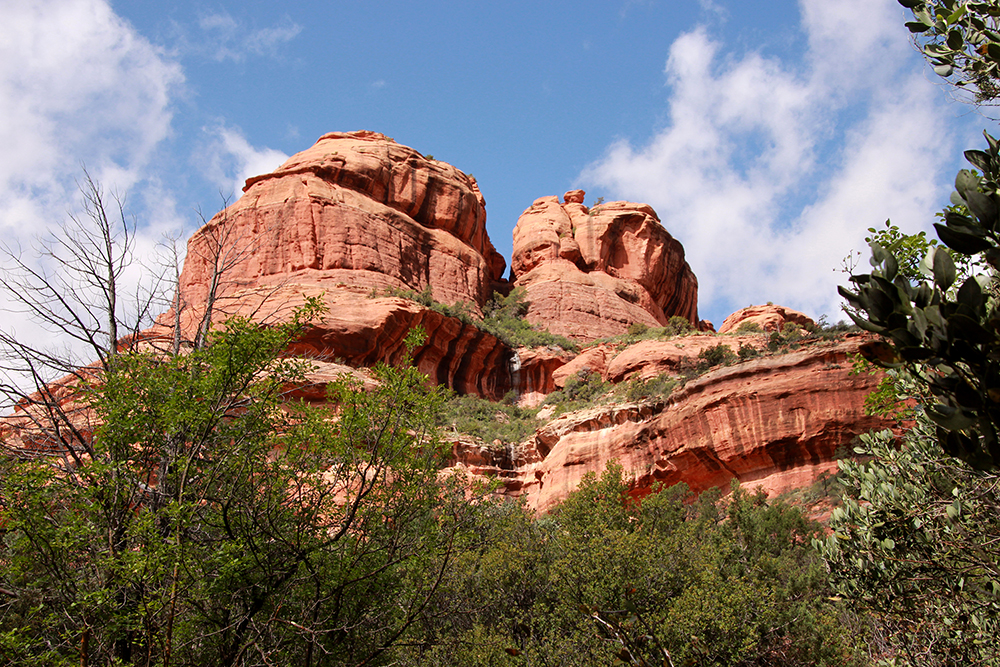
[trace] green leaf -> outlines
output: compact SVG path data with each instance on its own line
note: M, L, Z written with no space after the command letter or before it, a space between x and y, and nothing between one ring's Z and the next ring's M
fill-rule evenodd
M970 190L965 193L965 199L970 210L983 225L988 228L992 227L997 218L997 207L991 197L975 190Z
M977 191L981 180L970 170L966 169L962 169L956 174L955 185L956 190L960 193L964 193L968 191ZM966 151L966 157L971 162L973 161L969 157L969 153L976 153L976 160L984 160L987 165L990 157L981 151Z
M935 282L942 290L947 290L954 282L957 276L956 267L948 252L941 250L934 253L933 266L933 271Z
M941 241L942 241L950 248L965 255L974 255L992 248L992 244L985 239L962 232L955 231L950 228L935 222L935 228Z
M952 75L954 70L953 66L949 64L939 65L933 67L934 73L942 77L946 78Z
M948 34L946 42L950 48L956 51L961 50L964 44L964 40L960 31L953 28ZM952 23L950 16L947 22Z
M1000 44L995 42L991 42L987 44L986 49L988 56L996 62L1000 62Z
M922 33L930 30L932 26L921 22L905 22L904 26L909 29L911 33Z

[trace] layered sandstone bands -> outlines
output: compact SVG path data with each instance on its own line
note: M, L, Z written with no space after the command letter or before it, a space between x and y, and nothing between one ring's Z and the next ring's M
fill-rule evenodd
M342 285L380 289L388 287L421 291L429 287L436 301L451 304L462 300L477 308L490 298L494 284L501 280L506 263L487 238L485 203L474 179L448 164L423 157L420 153L375 132L363 132L325 134L314 146L295 155L274 172L248 179L243 197L217 215L191 238L181 281L181 292L190 305L203 302L215 265L219 238L225 238L226 258L232 260L225 277L229 291L274 283L289 278L333 287Z
M243 196L192 236L178 291L180 309L163 314L153 329L142 334L145 345L172 344L177 321L184 338L191 339L209 305L216 323L233 314L267 323L287 321L309 297L326 306L307 334L285 353L316 361L309 383L291 389L294 397L320 403L327 400L325 387L345 373L372 387L371 365L402 360L408 331L421 326L429 336L413 353L414 362L432 383L496 400L514 388L524 405L537 405L576 375L597 375L610 384L687 373L698 364L698 353L721 343L736 352L742 344L763 348L765 335L697 335L642 341L628 347L610 341L572 353L555 348L513 349L474 325L385 292L386 288L429 292L433 299L450 305L463 300L476 315L497 287L504 288L504 261L488 240L484 200L473 178L374 132L330 133L273 172L249 179ZM812 343L791 354L761 358L695 377L667 399L602 405L538 423L538 431L524 442L502 447L460 436L453 439L454 466L501 481L504 494L524 496L538 510L550 509L572 491L587 472L599 472L616 460L635 476L635 493L645 493L656 483L687 482L696 492L736 480L777 492L809 484L821 472L835 469L836 453L857 434L882 423L864 415L863 400L876 378L850 375L846 357L862 340L850 337L841 343ZM520 218L514 231L513 276L527 294L530 322L583 343L625 332L633 323L662 327L675 315L697 324L697 282L680 247L645 203L613 202L586 208L582 190L538 199ZM53 454L44 430L34 427L38 408L27 403L0 424L0 440L22 454ZM754 322L763 332L779 331L789 322L808 329L812 323L805 315L777 305L747 308L727 319L721 331L737 331L743 322ZM48 387L83 439L92 432L94 415L77 398L78 381L73 376Z
M652 208L647 205L628 202L611 202L588 208L583 204L584 192L576 189L565 194L563 204L555 196L537 199L520 217L514 231L512 269L516 285L525 288L530 305L527 317L532 322L557 334L585 341L624 333L632 323L664 326L671 316L680 316L697 324L697 280L685 260L682 245L664 229Z
M861 338L853 337L838 343L820 343L789 354L762 358L713 371L691 381L664 401L600 406L560 417L540 427L535 436L492 463L471 470L502 479L508 494L526 496L531 506L543 511L553 507L575 488L586 473L599 473L613 460L634 476L634 494L648 493L657 483L672 484L685 481L695 492L718 486L726 488L733 479L751 488L760 486L772 494L809 485L822 473L836 471L838 455L844 455L852 438L870 429L887 427L886 421L864 414L864 396L878 383L874 376L852 375L848 355L856 351ZM510 459L510 468L504 469L500 459Z

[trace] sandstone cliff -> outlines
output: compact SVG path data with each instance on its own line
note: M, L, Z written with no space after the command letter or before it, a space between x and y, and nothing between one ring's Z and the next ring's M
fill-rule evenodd
M610 461L617 461L635 477L634 493L647 493L655 484L685 482L697 492L717 485L727 488L733 478L750 487L761 486L772 495L811 484L822 473L835 472L838 457L849 453L852 438L872 428L886 428L885 420L864 415L864 396L875 387L877 377L851 374L850 356L865 338L855 333L837 342L814 342L799 350L719 368L687 382L667 398L632 403L616 400L562 416L541 425L533 437L490 458L489 447L467 460L456 451L455 465L472 473L502 479L506 494L527 496L528 504L543 511L552 507L568 494L588 472L600 473ZM610 380L624 381L630 369L638 378L672 370L685 361L689 362L708 337L698 336L674 341L644 341L615 354L605 367L591 366ZM723 343L750 343L751 336ZM685 346L688 354L677 354L677 345ZM650 354L651 347L668 353Z
M567 191L561 204L556 197L544 197L536 200L520 217L514 230L512 268L515 284L526 289L530 306L527 317L532 322L557 334L585 341L624 333L633 322L661 327L674 315L697 324L697 280L684 259L683 247L663 228L651 206L626 202L609 202L589 208L584 205L584 191Z
M191 238L175 304L144 337L150 341L171 339L176 321L187 338L195 332L214 292L215 322L232 313L266 321L283 321L308 297L318 297L328 308L321 321L286 353L317 361L310 386L292 388L294 396L321 403L326 384L344 372L370 383L365 367L402 358L407 331L418 325L428 332L427 344L415 351L415 362L432 383L495 400L513 389L523 405L536 406L583 375L614 384L671 376L685 379L669 397L634 402L618 397L556 418L540 419L533 435L520 443L482 443L463 436L453 438L453 467L503 481L502 493L526 496L532 507L547 510L564 498L587 472L598 472L615 460L635 476L635 493L644 493L657 483L687 482L696 492L734 479L775 492L808 484L820 473L835 468L836 454L857 434L883 423L863 415L863 397L876 380L868 376L850 376L847 357L863 340L853 336L838 342L813 341L792 353L762 357L695 376L700 354L720 347L758 354L787 322L811 329L807 316L779 306L750 307L726 319L721 332L738 331L742 322L753 322L764 333L753 335L696 334L668 337L666 330L638 342L620 337L572 352L550 347L513 349L473 321L502 280L504 263L487 236L485 204L473 178L374 132L330 133L273 172L249 179L243 197L211 220ZM634 323L661 328L675 315L697 324L697 283L679 242L671 237L648 205L614 201L587 209L582 191L571 191L561 203L554 197L539 198L520 218L514 232L513 277L527 293L529 322L583 342L623 334ZM0 437L17 448L45 453L47 444L32 427L30 406L0 426ZM421 292L444 304L465 302L472 319L455 317L400 296ZM71 407L74 379L52 384L52 393ZM78 417L81 435L92 431L85 410Z

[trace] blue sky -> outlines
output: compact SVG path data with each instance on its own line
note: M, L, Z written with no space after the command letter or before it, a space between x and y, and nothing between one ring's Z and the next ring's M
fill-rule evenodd
M128 193L129 208L140 222L145 253L167 232L186 236L220 208L222 197L236 197L245 177L270 170L326 132L373 129L475 175L487 201L489 237L509 262L512 226L534 199L581 186L589 201L623 199L652 203L667 229L682 242L700 283L700 314L716 324L738 307L771 301L837 320L841 259L862 246L866 230L890 217L907 232L930 228L934 212L945 204L964 148L977 147L991 122L951 98L911 47L896 0L533 2L177 2L82 0L7 0L0 11L0 227L4 242L30 247L30 236L62 222L78 204L75 185L84 164L107 188Z

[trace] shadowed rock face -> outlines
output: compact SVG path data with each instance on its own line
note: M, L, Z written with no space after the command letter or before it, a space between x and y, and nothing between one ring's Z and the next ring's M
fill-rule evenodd
M537 199L520 217L514 231L512 268L515 284L526 288L529 304L528 319L558 334L585 341L623 333L632 322L661 327L675 314L697 324L697 280L685 260L682 246L664 229L652 208L647 205L627 202L611 202L588 208L583 204L584 191L567 192L561 205L555 196Z

